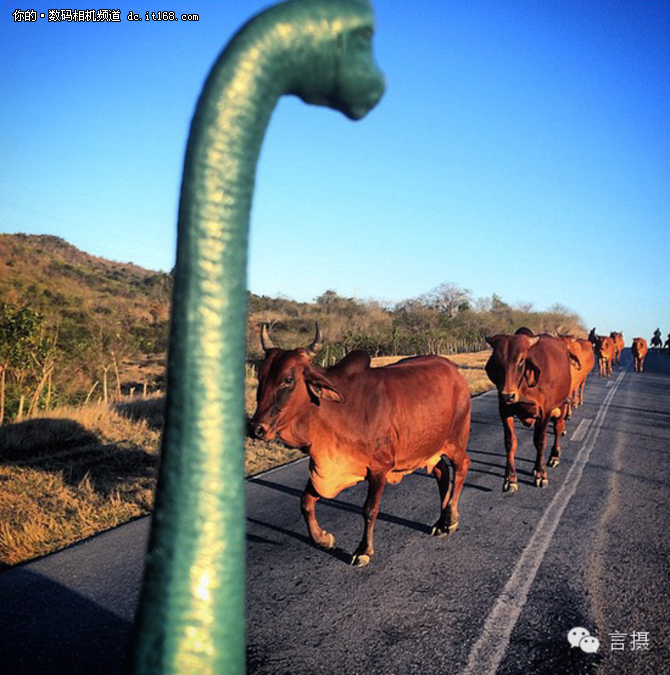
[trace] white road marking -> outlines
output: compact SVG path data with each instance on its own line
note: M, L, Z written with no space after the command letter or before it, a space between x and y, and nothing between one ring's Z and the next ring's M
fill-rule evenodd
M581 447L560 488L546 509L535 530L519 559L508 581L489 614L479 637L471 649L467 665L460 675L494 675L505 654L511 634L518 620L540 566L563 514L568 504L575 493L596 441L613 398L626 372L624 369L608 392L595 418L595 422L590 428L587 440Z
M591 424L593 420L589 418L590 419L582 419L579 424L572 436L571 441L578 442L582 441L586 435Z

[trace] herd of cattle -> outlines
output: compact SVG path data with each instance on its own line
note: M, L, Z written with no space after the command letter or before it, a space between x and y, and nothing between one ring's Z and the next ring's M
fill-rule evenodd
M314 509L319 498L333 498L346 488L367 480L368 492L363 509L364 534L351 559L354 566L368 565L374 553L373 532L385 484L399 482L404 476L422 468L436 477L441 503L440 515L432 529L432 535L448 535L458 529L458 501L470 463L467 450L470 427L471 402L467 383L455 364L441 356L416 356L374 369L366 352L354 350L329 369L318 367L313 361L323 343L319 325L310 347L288 350L275 347L264 324L260 336L265 355L258 372L257 409L250 423L251 432L259 439L279 438L285 444L303 449L310 455L309 478L301 500L301 508L311 540L320 547L334 548L335 536L320 527ZM524 327L512 335L500 334L486 339L492 350L485 372L496 387L507 458L503 491L514 492L519 488L515 462L517 446L514 418L533 430L533 441L537 452L534 470L534 485L540 488L549 485L545 452L549 422L553 423L554 439L548 462L550 468L560 463L560 440L572 410L583 403L585 383L597 360L599 376L608 377L619 360L625 344L621 332L599 337L593 328L588 340L565 336L536 335ZM634 338L631 348L637 373L642 371L647 350L646 339Z

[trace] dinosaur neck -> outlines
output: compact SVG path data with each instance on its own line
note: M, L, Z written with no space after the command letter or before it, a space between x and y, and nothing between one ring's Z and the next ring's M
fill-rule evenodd
M293 85L287 78L287 56L282 40L264 38L265 27L250 24L227 47L214 65L197 105L188 142L179 208L178 243L167 387L166 420L156 507L156 522L147 558L148 573L140 622L147 634L139 648L139 660L148 663L147 672L159 672L162 665L151 660L160 656L150 648L159 638L166 641L161 658L175 661L177 672L189 672L188 661L196 650L208 649L222 658L228 651L214 646L228 639L217 633L218 620L212 625L211 596L218 597L214 604L244 609L244 589L220 573L224 556L244 560L244 528L237 523L244 508L244 390L247 301L246 278L248 232L257 161L268 122L280 96L292 92ZM301 58L309 58L307 50L298 50ZM234 672L223 665L221 672Z
M236 35L217 60L207 80L196 109L187 146L179 209L178 242L168 369L166 419L155 509L146 561L145 579L136 622L137 639L132 654L134 673L242 672L244 668L244 621L234 619L244 615L244 423L244 368L247 316L246 268L249 221L257 161L268 122L280 95L295 94L308 103L331 106L356 120L379 101L384 85L373 65L369 41L348 44L344 34L360 25L371 27L371 9L365 0L302 0L279 5L254 18Z
M237 374L231 373L228 363L223 367L224 351L221 345L234 344L243 360L246 331L246 274L248 231L257 162L267 125L279 98L292 87L286 76L287 53L283 42L276 39L277 27L268 28L251 24L235 38L218 59L206 83L196 109L187 148L179 211L177 267L170 370L192 384L188 389L197 399L190 404L182 400L173 402L178 411L200 409L212 382L216 382L216 388L235 386L244 375L241 361ZM203 424L220 429L220 421L208 410L203 410Z

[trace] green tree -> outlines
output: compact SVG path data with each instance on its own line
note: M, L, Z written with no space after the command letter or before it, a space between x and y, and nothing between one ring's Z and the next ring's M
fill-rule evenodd
M17 384L17 389L19 393L33 363L38 345L38 330L42 320L41 316L28 307L19 307L11 303L2 302L0 306L0 424L4 423L6 396L6 376L8 372L12 374Z

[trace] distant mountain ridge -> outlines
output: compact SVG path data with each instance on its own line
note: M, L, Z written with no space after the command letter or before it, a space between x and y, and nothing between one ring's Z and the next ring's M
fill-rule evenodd
M8 302L17 305L27 305L56 322L65 317L72 317L82 312L107 315L113 311L133 320L155 323L168 320L172 278L166 273L147 270L132 263L121 263L94 256L80 250L60 237L49 235L1 234L0 239L0 302Z

